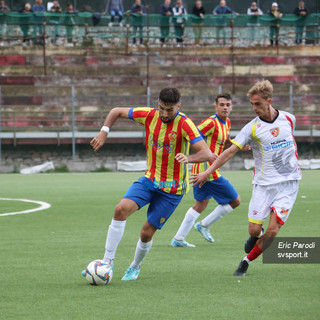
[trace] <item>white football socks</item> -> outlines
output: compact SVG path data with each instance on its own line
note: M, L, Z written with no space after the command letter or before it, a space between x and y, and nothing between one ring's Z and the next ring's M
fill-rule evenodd
M105 248L105 252L103 260L110 263L112 266L113 262L113 258L114 259L117 248L121 240L124 233L126 222L126 220L122 221L119 221L112 219L111 223L109 227L106 242Z
M219 205L206 217L202 220L200 222L201 226L205 227L206 228L210 227L211 225L219 220L224 216L234 210L229 204L225 204L227 205Z
M146 243L142 242L140 238L139 239L136 248L134 259L130 266L138 270L140 269L140 266L143 260L147 254L150 250L152 246L152 240Z
M247 256L246 256L242 259L245 260L249 265L252 261L247 258Z
M200 213L199 213L192 208L190 208L185 215L185 217L174 238L175 239L179 241L184 240L186 236L189 232L197 219L200 215Z

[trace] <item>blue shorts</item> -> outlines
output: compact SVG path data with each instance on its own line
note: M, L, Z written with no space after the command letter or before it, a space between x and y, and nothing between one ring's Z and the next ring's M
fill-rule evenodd
M150 204L147 212L147 216L148 222L158 229L161 229L162 227L169 218L176 208L184 195L169 194L160 189L155 187L152 180L145 177L142 177L137 180L139 181L134 182L123 197L124 198L132 200L141 208L147 204Z
M214 198L218 204L223 205L230 203L238 197L238 193L231 183L225 178L222 176L215 180L211 181L207 181L200 189L198 184L193 188L194 198L198 201L203 201L207 199Z

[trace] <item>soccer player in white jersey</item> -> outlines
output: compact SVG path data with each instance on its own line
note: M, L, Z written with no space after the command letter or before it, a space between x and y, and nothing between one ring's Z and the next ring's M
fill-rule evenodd
M298 191L298 180L302 179L298 162L297 149L293 134L296 120L292 114L273 108L271 104L272 100L273 86L267 79L256 83L248 92L248 96L253 109L257 116L243 128L232 142L232 146L224 151L205 172L192 175L191 182L195 185L199 184L200 188L206 182L210 174L222 166L247 144L251 146L255 163L253 181L253 190L248 212L250 237L245 244L245 251L249 254L243 258L233 275L237 276L245 276L250 263L258 257L271 243L278 233L282 225L286 222L294 204ZM262 225L270 214L269 225L263 235Z

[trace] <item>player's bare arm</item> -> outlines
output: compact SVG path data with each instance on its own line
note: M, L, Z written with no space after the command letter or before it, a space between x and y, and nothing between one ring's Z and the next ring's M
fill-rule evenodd
M128 119L129 117L128 115L130 108L113 108L109 113L106 118L103 125L105 127L111 128L118 118L124 118ZM90 145L93 147L94 151L98 151L104 144L107 138L108 134L108 132L101 130L98 135L91 140Z
M213 162L214 158L213 154L210 150L206 143L205 144L204 140L201 140L191 145L191 147L195 153L191 155L186 155L182 153L178 153L175 157L175 159L181 163L199 163L207 161Z
M199 184L200 187L205 183L211 174L222 166L228 161L240 150L239 147L233 144L233 145L224 151L223 152L213 163L205 172L197 174L192 174L190 178L190 181L193 185L194 186Z

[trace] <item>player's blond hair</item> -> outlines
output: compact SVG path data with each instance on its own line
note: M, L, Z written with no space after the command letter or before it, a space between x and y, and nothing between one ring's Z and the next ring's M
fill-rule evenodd
M273 91L273 87L270 81L268 80L261 80L263 81L259 81L253 85L249 91L248 90L247 96L250 98L255 95L260 95L263 99L267 100L272 97Z

